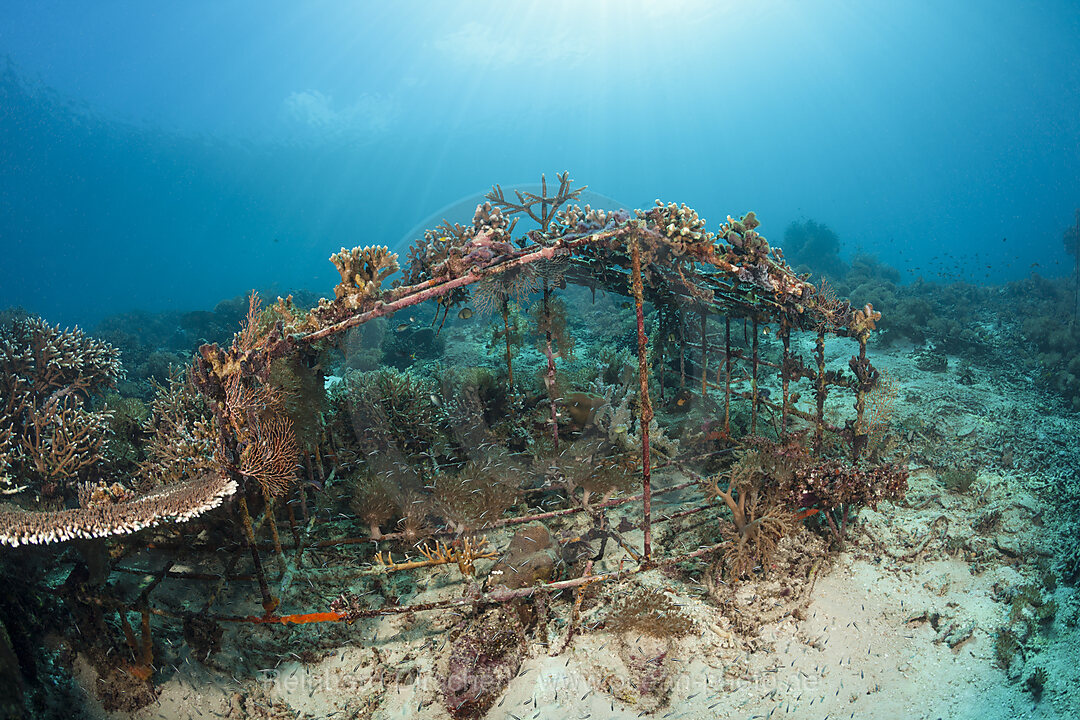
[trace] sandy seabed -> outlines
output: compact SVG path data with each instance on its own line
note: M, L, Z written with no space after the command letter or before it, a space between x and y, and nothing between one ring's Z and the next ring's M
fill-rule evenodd
M910 451L912 476L906 501L863 510L843 552L830 556L815 574L809 603L758 624L768 607L784 608L783 596L766 579L742 582L719 603L702 585L655 570L605 588L582 607L581 632L564 648L566 612L553 611L546 644L531 636L527 656L486 717L571 720L591 718L861 718L917 720L923 718L1068 718L1080 716L1080 604L1075 587L1047 580L1064 553L1075 552L1078 521L1073 515L1080 492L1080 418L1057 412L1053 401L1032 390L1028 378L974 378L958 373L955 358L944 374L917 371L909 347L875 351L875 363L902 382L893 421ZM446 613L421 613L324 627L275 628L294 649L264 668L252 667L242 654L224 655L209 669L185 656L182 647L156 702L132 714L95 712L108 718L449 718L444 701L448 628L458 619ZM613 597L643 585L664 593L693 621L693 632L666 639L595 629ZM459 579L455 569L435 569L412 602L444 597ZM940 468L964 464L979 468L976 481L963 493L943 487ZM1016 608L1015 597L1023 586L1037 587L1041 604L1055 603L1056 612L1032 621L1033 606ZM1002 627L1024 639L1005 667L996 646ZM806 530L782 542L777 563L796 556L812 539ZM93 709L94 671L80 659L76 675ZM311 643L322 648L316 657L300 655ZM1041 693L1029 678L1045 672ZM609 551L604 563L617 564L620 553Z

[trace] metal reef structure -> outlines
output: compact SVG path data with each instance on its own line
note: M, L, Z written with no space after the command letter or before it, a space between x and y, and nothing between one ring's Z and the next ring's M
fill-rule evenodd
M779 414L781 433L798 417L813 426L813 450L820 451L828 433L846 438L852 464L860 461L871 431L866 398L880 378L866 354L867 340L881 314L868 305L859 310L794 272L758 232L755 213L727 219L715 233L688 206L660 203L646 211L604 211L570 205L584 188L572 189L567 173L560 175L556 194L519 192L512 201L495 185L469 226L445 224L427 232L411 249L403 280L390 289L380 283L399 270L396 256L383 247L345 249L331 258L342 275L333 300L324 299L309 314L297 313L281 300L282 315L295 317L295 322L277 325L256 348L226 350L205 345L198 366L199 386L215 400L219 417L229 415L226 385L261 376L271 358L329 340L349 330L425 302L436 302L444 315L470 299L469 287L535 272L545 304L555 290L549 278L556 273L567 282L623 295L632 299L637 321L641 491L633 497L607 501L605 507L640 501L644 542L640 548L623 547L640 561L637 569L434 603L367 610L354 606L342 611L274 615L278 601L261 580L265 616L227 618L262 623L337 620L499 601L579 586L710 553L726 543L675 556L659 556L653 548L651 422L649 339L645 326L645 304L671 308L680 319L676 353L696 353L696 366L703 370L694 382L703 397L717 392L722 399L722 433L729 436L732 405L743 401L751 406L750 433L757 432L761 410L767 408ZM848 374L826 369L825 340L830 335L849 338L855 347ZM826 397L835 390L850 393L854 415L842 428L828 422L825 410ZM784 350L780 363L766 361L759 353L759 338L772 327ZM815 350L809 363L791 350L792 334L811 332ZM806 379L817 403L812 412L796 408L793 386ZM576 506L563 511L496 520L478 531L581 511ZM782 395L774 400L759 391L759 381L768 371L781 377ZM237 457L236 438L226 431L236 423L222 421L221 455ZM732 326L741 324L751 341L749 352L733 348ZM520 217L528 217L540 226L515 238L512 234ZM846 524L849 503L840 502L841 517L826 513L830 525ZM554 380L557 358L547 337L548 376ZM709 319L723 318L723 336L709 330ZM226 468L242 488L248 478L236 468ZM249 545L258 570L258 550L250 532ZM733 384L748 378L750 391L735 390ZM553 396L551 428L559 443ZM347 538L336 542L364 542L373 538Z
M147 511L149 494L111 498L108 512L93 511L93 529L73 526L87 511L0 511L0 539L9 544L44 544L72 537L102 538L197 515L224 500L235 509L253 573L233 576L234 559L220 576L167 567L151 573L110 565L110 571L151 575L134 603L101 596L90 600L100 608L119 612L139 672L149 678L151 614L193 624L191 616L149 603L150 593L165 579L218 582L199 621L212 636L217 623L277 624L352 621L360 618L499 603L540 594L555 594L708 555L731 546L731 539L684 552L666 553L654 543L654 525L726 505L745 536L757 528L744 510L745 492L715 490L699 505L654 518L653 498L664 493L708 485L684 456L657 460L652 447L653 391L666 392L662 371L657 382L654 364L678 360L680 392L696 393L714 412L715 436L734 446L733 409L749 406L749 437L757 436L767 420L779 440L798 430L809 435L809 457L832 454L807 468L789 512L797 520L819 513L837 538L843 538L851 509L900 494L906 486L906 470L865 462L870 436L881 427L867 399L882 381L867 355L867 341L881 315L869 305L857 309L793 270L758 231L754 213L728 218L713 232L689 206L658 202L650 210L609 211L574 205L584 188L574 188L564 172L552 194L542 179L540 193L518 192L511 199L496 184L469 225L444 223L416 241L403 268L385 246L346 248L330 257L342 277L333 294L308 312L294 307L290 298L277 300L273 326L260 325L254 295L247 323L228 348L204 344L190 374L208 404L214 428L202 427L201 441L214 448L198 475L174 495L194 498L197 508L173 500L157 517ZM593 574L591 560L579 576L515 588L470 586L462 596L428 602L372 607L346 591L328 608L281 614L279 597L300 568L304 550L399 539L404 533L305 541L291 502L286 503L294 551L277 595L265 575L265 549L283 559L289 546L276 530L277 502L288 491L299 453L279 397L267 386L272 362L334 345L347 331L422 303L436 303L436 322L481 292L507 322L507 370L513 383L507 301L519 295L537 296L539 318L551 317L557 291L569 284L626 296L632 304L636 325L639 492L590 504L569 497L566 508L495 518L461 538L444 529L433 534L450 539L422 548L423 559L396 562L388 552L360 575L456 564L465 576L475 573L475 560L496 555L482 532L585 512L601 523L608 508L640 504L642 543L636 546L612 528L608 533L636 564ZM208 612L225 582L257 582L262 615L213 615ZM549 398L551 444L559 446L556 380L560 358L557 324L541 321ZM849 372L826 368L826 339L831 336L852 342ZM851 414L841 425L831 421L825 403L833 392L849 395ZM655 469L674 464L690 479L662 488L652 487ZM780 359L764 357L759 344L767 333L780 340ZM142 616L143 639L137 643L126 619L132 610ZM809 358L801 356L793 340L802 333L813 341ZM253 519L248 505L262 497L263 517ZM761 389L767 378L780 384L779 396ZM661 332L648 332L646 317L655 317ZM272 542L260 542L255 533L266 527ZM799 406L803 392L813 397L810 405ZM516 234L517 226L531 222L536 227ZM392 287L382 285L401 271Z

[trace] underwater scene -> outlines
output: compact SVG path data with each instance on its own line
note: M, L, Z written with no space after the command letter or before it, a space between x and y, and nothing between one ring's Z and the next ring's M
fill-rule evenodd
M1043 719L1080 717L1080 13L1072 2L604 2L80 2L9 0L0 14L0 720L363 719Z

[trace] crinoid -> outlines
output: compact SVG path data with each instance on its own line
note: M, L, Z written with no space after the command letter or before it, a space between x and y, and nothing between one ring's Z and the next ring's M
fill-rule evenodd
M510 304L524 305L530 294L540 289L538 275L532 266L524 266L518 269L501 273L487 278L476 285L473 296L476 307L483 315L491 315L498 311L503 321L503 328L500 332L504 339L509 387L513 387L513 336L510 320Z
M540 286L538 273L530 264L520 268L489 277L476 284L472 298L477 311L484 315L491 315L497 312L505 315L507 305L511 303L524 304L530 294L537 291Z
M827 279L822 279L821 283L811 298L809 305L812 309L817 311L819 318L818 322L819 328L832 332L850 322L852 310L850 304L838 298L834 288Z

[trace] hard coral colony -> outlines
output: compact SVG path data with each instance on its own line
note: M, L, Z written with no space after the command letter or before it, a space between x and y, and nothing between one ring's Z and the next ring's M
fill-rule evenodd
M0 483L8 502L0 513L0 541L67 571L46 612L72 619L64 643L88 659L102 679L99 695L118 708L123 687L138 686L135 705L153 701L178 629L208 669L226 644L262 660L292 648L287 632L254 639L238 627L339 623L341 642L360 619L436 613L449 637L440 695L451 716L474 717L489 711L534 642L555 648L604 626L581 622L602 597L641 584L606 620L611 632L689 633L693 622L660 600L656 579L702 563L710 587L767 579L784 539L807 533L823 540L804 547L840 547L861 508L904 496L908 471L867 452L872 435L888 424L872 397L883 381L867 356L867 342L882 314L868 304L859 310L793 272L763 236L753 212L713 230L688 206L662 202L634 213L577 206L581 191L562 173L555 194L518 192L512 200L496 185L467 226L444 224L415 241L402 268L387 247L344 248L330 258L342 277L331 297L306 310L287 297L264 309L253 293L244 322L230 345L209 344L159 392L143 424L145 454L132 475L116 477L109 454L110 411L100 393L123 373L114 347L81 334L22 319L5 327L0 342ZM451 340L422 359L400 355L377 369L350 369L341 352L393 317L406 337L426 323ZM854 347L847 371L825 361L843 340ZM484 316L493 320L492 356L476 341ZM144 619L138 641L127 623L130 611ZM18 582L44 582L32 572Z

